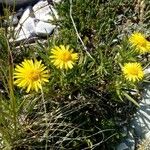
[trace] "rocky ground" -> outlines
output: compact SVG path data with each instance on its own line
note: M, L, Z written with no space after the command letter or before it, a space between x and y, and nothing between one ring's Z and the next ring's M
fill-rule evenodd
M133 117L131 122L127 130L126 126L125 129L125 134L127 135L125 140L119 145L118 144L117 150L133 150L137 149L139 143L142 143L141 139L146 139L144 140L145 142L143 143L149 143L150 135L150 86L148 85L147 84L143 93L143 99L140 103L140 107L136 113ZM145 150L150 150L150 146L149 144L144 144L142 145L143 149L140 148L140 150ZM145 145L145 149L144 149L144 145Z
M14 35L13 39L10 39L10 41L14 42L29 41L33 41L31 40L40 37L46 37L51 34L56 27L56 25L52 24L51 21L55 20L53 19L58 19L58 16L56 11L53 6L55 2L56 3L60 2L59 1L55 1L39 0L33 0L32 2L28 0L20 1L22 0L17 0L16 3L17 8L16 13L13 13L13 15L9 16L9 22L5 23L4 21L4 25L7 24L9 24L9 29L14 31ZM13 5L12 1L7 1L6 0L5 5L6 3L11 6ZM4 0L0 1L0 5L1 7L3 2L4 4ZM10 25L11 23L11 27Z

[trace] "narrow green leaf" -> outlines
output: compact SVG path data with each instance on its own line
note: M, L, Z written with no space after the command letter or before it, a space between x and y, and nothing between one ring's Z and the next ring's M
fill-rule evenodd
M137 107L140 107L140 105L130 96L125 92L123 92L124 96L129 100L134 103Z

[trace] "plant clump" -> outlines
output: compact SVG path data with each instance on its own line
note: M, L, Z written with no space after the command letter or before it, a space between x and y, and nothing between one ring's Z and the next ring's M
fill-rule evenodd
M149 80L149 76L144 71L149 65L149 42L147 38L147 33L142 30L132 28L128 34L118 28L125 25L129 19L134 22L131 18L135 15L135 17L140 17L135 12L133 15L135 5L132 0L109 1L95 0L67 0L55 6L57 8L60 18L53 23L60 25L58 34L54 34L47 38L45 44L41 41L36 41L34 45L28 45L28 48L22 43L20 43L20 50L17 49L15 43L10 43L7 37L9 33L7 29L1 30L0 39L0 73L0 96L0 108L2 115L0 118L0 148L5 149L42 149L63 150L67 149L72 150L91 149L95 150L98 149L107 150L115 149L116 145L127 135L123 135L123 126L128 126L129 122L139 105L143 85L145 81ZM123 15L124 19L118 22L118 15ZM123 9L129 11L122 11L122 7Z

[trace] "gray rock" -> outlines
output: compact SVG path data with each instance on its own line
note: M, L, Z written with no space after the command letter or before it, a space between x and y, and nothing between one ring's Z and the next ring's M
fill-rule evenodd
M134 128L135 132L136 135L140 138L150 138L150 85L149 85L145 87L145 90L143 94L143 99L140 103L140 107L136 114L131 123L132 128Z
M46 22L40 21L36 24L35 31L36 35L41 36L46 36L51 34L56 26Z
M33 11L36 19L40 20L41 21L49 22L53 20L54 20L54 16L57 20L58 18L58 16L56 10L51 6L53 5L49 5L47 1L44 1L42 0L40 1L33 6Z
M6 27L15 26L18 24L19 20L18 17L19 19L22 15L24 11L22 8L18 10L17 13L12 14L14 15L9 16L9 18L4 20L2 24L2 26Z
M117 150L129 150L129 147L124 143L123 143L119 144L119 146L117 148Z
M119 150L135 150L135 140L133 135L131 131L128 131L127 136L127 138L126 139L122 141L123 142L119 144L116 149Z
M144 71L145 74L150 74L150 68L146 68Z
M15 35L16 41L21 41L27 39L33 35L35 34L35 18L34 18L30 16L32 11L31 8L32 7L28 7L23 14L16 28L15 29Z
M122 146L128 146L128 150L134 150L135 148L135 143L134 136L139 141L143 139L148 140L150 139L150 85L146 85L148 86L145 86L145 89L143 93L143 98L139 105L140 105L140 107L137 111L135 115L131 121L130 125L130 129L129 129L127 137L122 143L117 146L117 150L122 150L121 148L123 148L125 148ZM146 70L145 73L149 73L149 70ZM131 132L132 130L132 134Z
M17 25L19 21L16 15L12 16L9 16L9 20L11 25Z
M63 0L53 0L54 3L59 3Z
M38 12L37 17L39 17L38 19L34 17L36 17L36 15L33 15L33 11L31 7L28 7L23 14L16 28L15 29L15 36L16 42L20 41L27 40L31 37L35 38L33 37L37 36L40 37L40 36L44 37L42 36L46 37L51 34L56 26L57 25L53 25L49 22L48 22L51 17L52 19L52 16L48 14L51 10L49 9L47 12L46 10L44 11L42 9L42 12ZM42 14L45 13L45 15L46 16L47 13L47 19L46 17L44 20L46 20L47 22L39 20L39 19L43 19L41 18L43 15ZM38 8L39 2L34 9L35 11L35 8ZM48 4L46 3L45 3L43 4ZM38 14L40 14L42 15L40 15Z
M18 10L17 13L13 14L15 15L9 16L9 21L10 23L8 24L15 26L19 23L19 19L17 18L21 18L22 15L24 11L22 8Z
M53 17L58 18L58 16L56 10L50 5L49 5L47 1L41 0L33 6L33 9L31 6L26 9L21 17L21 18L16 28L15 29L15 36L16 42L24 40L28 40L28 39L33 37L34 39L35 35L37 37L43 36L46 37L51 34L56 26L57 25L52 25L50 22L50 20L52 20L55 18Z

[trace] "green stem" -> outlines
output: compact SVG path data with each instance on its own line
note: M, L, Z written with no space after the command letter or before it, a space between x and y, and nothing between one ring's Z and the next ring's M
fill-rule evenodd
M14 69L13 65L13 61L12 54L8 43L8 49L9 63L9 77L8 81L10 94L10 98L12 110L13 118L13 122L14 126L15 136L17 136L17 112L16 109L17 111L16 107L17 109L16 104L16 97L15 99L13 88L14 90L13 83L13 67Z
M41 89L42 100L44 109L45 116L46 130L45 132L46 140L45 150L47 150L48 146L48 133L47 128L48 130L48 124L47 111L44 97L43 89Z
M63 69L61 72L60 79L62 91L64 91L64 84L65 74Z

